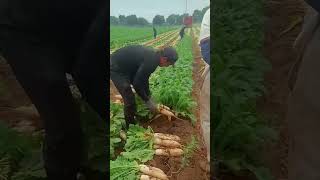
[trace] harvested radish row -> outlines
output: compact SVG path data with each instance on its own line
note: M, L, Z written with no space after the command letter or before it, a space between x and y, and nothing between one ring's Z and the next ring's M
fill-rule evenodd
M141 175L140 180L150 180L150 176L146 175Z
M164 105L160 104L159 105L159 109L165 109L170 111L171 109L168 107Z
M146 175L156 178L160 179L161 180L169 180L167 176L161 169L153 167L149 167L145 165L139 165L140 167L139 171ZM147 178L145 175L144 178Z
M154 144L162 146L175 148L177 147L181 147L181 144L173 140L168 140L157 138L154 139Z
M175 117L175 115L170 111L165 109L161 109L158 111L162 114L167 116L169 121L171 121L171 117Z
M183 150L178 148L173 148L175 149L157 149L155 150L155 154L161 156L169 156L171 157L182 156L183 152Z
M147 175L143 175L145 174L141 175L140 180L161 180L161 179L153 177L151 177Z
M154 137L156 138L165 139L163 140L168 140L181 141L180 137L179 137L175 135L160 133L154 133Z

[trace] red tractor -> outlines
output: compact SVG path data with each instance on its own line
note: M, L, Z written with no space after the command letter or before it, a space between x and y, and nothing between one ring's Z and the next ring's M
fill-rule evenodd
M192 16L186 16L185 18L184 16L183 23L186 27L191 28L192 26Z

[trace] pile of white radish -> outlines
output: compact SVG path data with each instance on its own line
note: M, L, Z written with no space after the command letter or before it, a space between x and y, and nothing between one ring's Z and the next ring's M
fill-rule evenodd
M177 118L174 113L171 112L170 108L164 105L158 105L158 109L161 115L162 113L163 115L167 116L168 120L171 121L171 117L173 117Z
M173 117L177 119L179 119L171 110L170 108L164 105L159 104L158 107L159 113L163 115L167 116L167 117L170 122L172 117ZM121 95L116 95L114 96L115 100L114 103L119 104L123 104L123 100Z
M114 103L119 104L123 104L123 100L121 95L116 95L114 96L115 98L116 99Z
M178 142L181 141L180 137L174 135L159 133L154 133L154 143L155 155L162 156L167 156L171 157L182 156L183 152L182 148L181 150L182 145Z
M154 142L153 140L154 144L153 148L155 149L155 155L162 156L176 157L184 155L183 154L182 145L178 142L181 141L180 137L179 137L175 135L160 133L154 133L153 136ZM125 132L121 130L120 133L120 135L121 139L125 140L127 139L126 134Z
M139 169L142 174L140 177L140 180L169 180L169 178L167 176L161 169L153 167L149 167L145 165L139 165L140 167L140 169Z

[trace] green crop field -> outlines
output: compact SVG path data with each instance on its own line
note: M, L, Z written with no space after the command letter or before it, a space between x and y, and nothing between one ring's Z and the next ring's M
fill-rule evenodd
M111 26L110 29L110 49L115 49L123 46L126 45L144 42L153 39L153 30L152 26L140 27L119 26ZM179 26L162 26L160 27L156 27L158 36L169 31L176 30L178 30Z

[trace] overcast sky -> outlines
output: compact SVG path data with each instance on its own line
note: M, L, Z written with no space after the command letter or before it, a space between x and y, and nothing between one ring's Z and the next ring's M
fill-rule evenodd
M185 13L186 9L186 0L110 0L110 8L111 16L115 16L124 15L126 16L134 14L138 16L138 17L142 17L146 18L151 23L153 18L156 14L162 15L166 18L171 14L181 14ZM195 9L201 10L210 4L210 0L187 0L187 13L192 14Z

